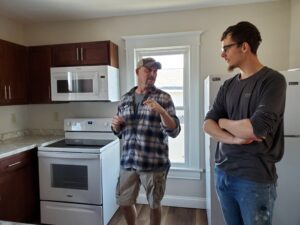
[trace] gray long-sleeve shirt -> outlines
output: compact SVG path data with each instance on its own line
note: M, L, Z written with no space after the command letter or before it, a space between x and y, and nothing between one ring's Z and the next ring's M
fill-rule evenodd
M232 120L250 119L255 135L259 137L267 137L261 142L253 142L249 144L241 145L218 143L215 159L216 163L219 167L230 175L262 183L271 183L276 182L277 178L275 164L283 157L284 147L283 118L285 105L286 85L285 78L279 73L267 67L264 67L259 71L247 79L239 80L240 74L238 74L232 78L225 81L219 91L212 108L207 114L205 119L211 119L217 122L222 118L226 118Z

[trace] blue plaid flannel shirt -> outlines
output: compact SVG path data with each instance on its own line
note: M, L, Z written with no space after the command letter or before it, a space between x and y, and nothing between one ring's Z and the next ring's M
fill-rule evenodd
M123 139L123 147L121 157L121 167L126 170L149 171L160 171L170 167L170 164L168 148L168 136L175 138L179 134L181 129L179 120L176 114L174 104L169 94L155 87L151 88L146 95L145 99L149 98L153 99L161 105L170 115L176 122L176 129L167 129L162 123L159 113L150 110L147 106L142 104L135 115L134 108L135 107L134 98L136 86L123 96L122 97L118 105L117 115L122 116L125 121L125 125L121 127L120 132L114 134Z

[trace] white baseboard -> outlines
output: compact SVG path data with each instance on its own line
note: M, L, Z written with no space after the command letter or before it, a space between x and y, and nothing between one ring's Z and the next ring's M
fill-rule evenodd
M182 207L187 208L193 208L206 209L206 198L193 197L183 196L179 196L165 195L161 203L164 206ZM143 192L142 194L139 194L137 201L137 203L142 204L148 204L146 196Z

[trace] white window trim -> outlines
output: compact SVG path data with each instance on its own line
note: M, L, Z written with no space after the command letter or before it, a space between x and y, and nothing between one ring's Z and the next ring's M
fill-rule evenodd
M189 54L190 50L189 46L182 46L178 47L174 47L172 48L168 47L151 49L150 51L146 51L148 50L144 48L142 49L137 49L135 52L136 60L134 61L139 61L142 57L143 56L148 55L146 56L158 55L163 54L161 55L172 54L183 54L185 59L184 66L185 69L184 74L189 74ZM172 163L172 169L175 168L189 168L190 164L190 159L189 161L190 156L189 151L190 147L189 146L189 141L185 141L184 151L185 157L185 162L183 163ZM190 90L189 85L189 84L187 76L184 76L184 84L185 90ZM184 107L189 107L188 102L188 95L184 95ZM184 120L184 124L188 124L189 123L188 119L185 115ZM187 140L188 132L185 132L185 136L184 139ZM135 82L137 86L137 80L135 75Z
M136 54L135 49L160 48L179 46L189 46L190 50L190 64L188 68L190 71L190 79L187 79L185 85L188 89L184 90L189 92L188 94L189 98L185 99L185 103L189 108L189 112L185 112L185 124L190 125L186 127L186 141L188 142L189 154L187 163L185 168L172 165L170 175L174 178L180 178L185 177L188 179L200 179L200 161L200 106L200 74L199 65L200 59L199 52L201 31L193 31L191 32L167 33L148 35L127 36L121 37L125 41L126 59L126 90L131 89L135 84L135 79L134 79L136 64Z

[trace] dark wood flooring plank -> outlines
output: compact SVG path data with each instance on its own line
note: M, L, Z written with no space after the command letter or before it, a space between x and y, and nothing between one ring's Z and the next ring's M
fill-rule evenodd
M185 208L162 206L162 216L161 225L208 225L207 221L206 210L202 209ZM149 222L150 216L150 208L146 205L137 205L137 221L136 225L149 225L150 221ZM118 210L113 217L108 225L127 225L120 210Z

